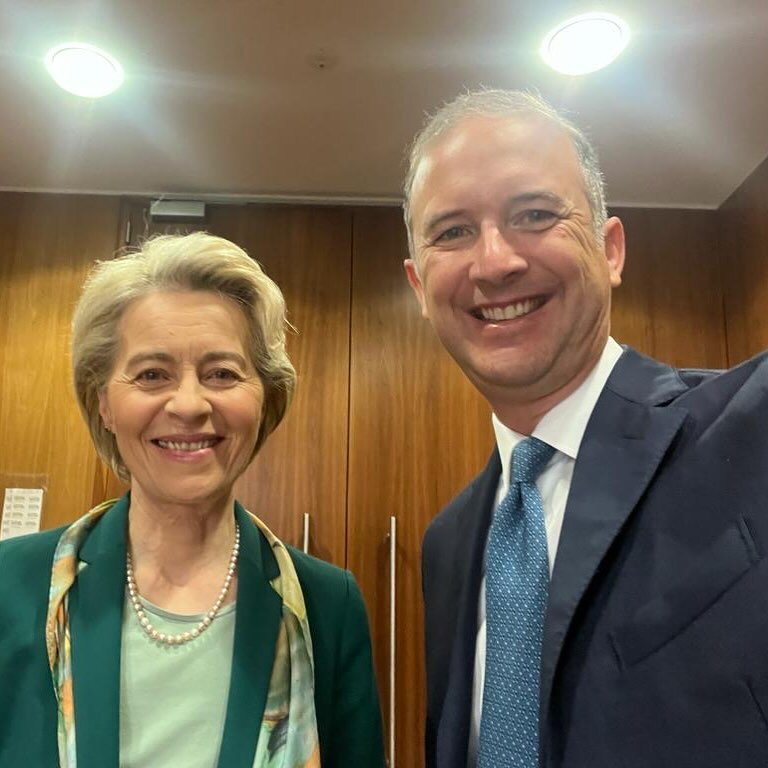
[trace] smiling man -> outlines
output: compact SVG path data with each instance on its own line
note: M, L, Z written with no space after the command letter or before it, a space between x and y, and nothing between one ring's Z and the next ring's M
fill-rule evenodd
M404 267L423 312L454 359L492 407L497 446L485 470L435 519L425 535L423 555L428 697L426 754L428 768L610 768L762 766L768 762L768 655L759 651L759 638L768 636L768 579L762 555L768 542L768 527L753 499L768 500L766 431L768 364L760 357L726 373L676 370L622 347L610 337L611 290L620 285L625 253L622 221L606 214L602 177L594 150L583 133L539 98L520 92L484 91L462 95L433 116L414 142L405 187L405 214L411 254Z

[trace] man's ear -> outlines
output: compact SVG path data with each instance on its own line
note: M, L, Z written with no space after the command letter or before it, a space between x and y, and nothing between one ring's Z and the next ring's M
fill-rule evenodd
M416 263L413 259L409 258L404 260L403 264L409 282L415 294L421 308L422 317L428 318L429 317L425 299L424 291L423 287Z
M609 273L610 283L613 288L618 287L621 283L621 276L623 271L625 260L625 234L622 221L617 217L611 217L607 221L603 228L604 240L604 250L609 269Z

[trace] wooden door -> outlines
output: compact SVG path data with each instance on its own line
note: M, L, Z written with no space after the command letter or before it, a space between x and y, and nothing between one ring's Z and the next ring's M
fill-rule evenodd
M401 266L408 250L399 209L358 209L354 216L351 348L349 503L347 563L361 584L371 619L375 658L391 752L390 763L404 768L423 766L425 695L420 549L423 533L430 520L485 463L493 447L489 408L442 349L427 321L423 319ZM391 708L390 575L394 565L396 579L394 704ZM396 550L393 564L389 557L390 518L396 518Z

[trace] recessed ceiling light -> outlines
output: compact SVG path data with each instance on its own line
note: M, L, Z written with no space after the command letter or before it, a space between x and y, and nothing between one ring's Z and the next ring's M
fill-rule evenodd
M123 83L124 75L122 67L111 55L92 45L80 43L67 43L55 47L48 51L45 58L45 66L57 84L65 90L78 96L90 98L97 98L107 95L117 89Z
M567 20L547 34L541 47L540 52L546 63L558 72L569 75L579 75L589 73L605 67L617 57L628 43L630 34L628 25L621 19L615 15L603 13L588 13Z

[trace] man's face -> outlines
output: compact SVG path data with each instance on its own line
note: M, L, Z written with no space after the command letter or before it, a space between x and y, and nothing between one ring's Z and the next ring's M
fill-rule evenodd
M574 147L562 129L537 117L471 117L466 118L433 143L418 167L410 202L415 259L406 259L405 268L425 317L429 318L446 349L493 406L498 402L526 403L549 398L557 402L578 386L597 361L608 336L611 287L619 285L624 255L623 229L619 219L610 219L604 229L604 244L596 242L582 175Z

